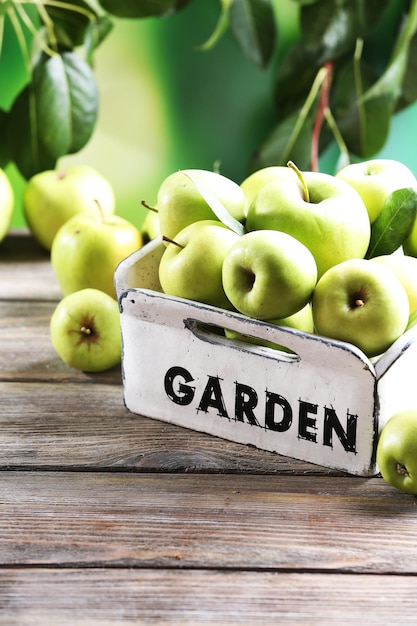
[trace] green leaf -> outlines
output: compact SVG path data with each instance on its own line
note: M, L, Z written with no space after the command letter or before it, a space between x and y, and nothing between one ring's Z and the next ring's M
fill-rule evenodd
M73 52L65 52L48 57L42 53L35 65L30 82L17 97L9 114L8 127L8 141L13 158L22 175L29 178L39 171L54 168L58 157L80 150L86 143L92 134L97 117L98 101L97 87L92 69L86 62Z
M229 11L229 23L230 29L235 38L245 55L253 62L260 67L266 67L271 59L275 49L276 39L276 29L274 12L271 0L234 0L231 5Z
M188 4L190 0L100 0L100 3L105 10L116 16L124 18L138 18L162 16L166 16L180 10Z
M358 38L363 38L371 31L382 16L384 9L389 5L390 0L321 0L313 4L302 7L301 16L302 39L306 49L311 53L315 54L321 63L331 59L336 59L353 49Z
M390 254L399 248L407 237L415 219L417 212L417 188L404 188L393 192L387 199L381 212L371 227L371 237L369 247L366 255L367 259L386 254Z
M300 117L300 111L298 110L290 116L280 122L271 132L260 147L252 157L250 164L250 171L255 171L259 169L273 165L286 165L289 159L294 161L301 170L308 170L311 166L311 160L312 118L308 116L297 134L294 132Z
M53 22L54 32L56 38L59 44L65 45L71 48L78 46L83 45L91 24L99 20L104 13L100 6L91 0L68 0L68 2L59 2L55 5L45 4L45 10L50 18Z
M280 118L284 118L290 115L304 102L318 72L320 65L312 55L305 48L302 42L298 40L291 48L279 64L275 79L275 85L274 89L277 112Z
M406 72L409 53L409 47L414 36L417 30L417 3L412 1L404 26L400 31L399 36L390 61L384 72L377 82L363 95L363 100L366 101L376 97L384 96L391 100L394 106L401 94L401 86Z
M195 172L186 171L186 174L194 184L196 188L212 210L216 216L222 223L240 236L245 233L245 229L242 223L235 219L229 212L220 200L214 195L211 192Z

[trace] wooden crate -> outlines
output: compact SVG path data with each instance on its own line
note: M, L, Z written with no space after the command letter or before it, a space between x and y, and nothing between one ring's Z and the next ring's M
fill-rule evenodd
M218 308L163 294L158 280L158 266L165 245L157 238L124 260L115 271L115 285L120 306L123 349L123 379L125 404L130 411L233 441L361 476L370 476L377 473L375 454L378 432L395 411L415 405L414 381L417 363L417 327L408 331L383 355L372 362L356 346L287 328L279 327ZM271 341L285 347L290 353L226 338L223 332L225 328L250 336Z

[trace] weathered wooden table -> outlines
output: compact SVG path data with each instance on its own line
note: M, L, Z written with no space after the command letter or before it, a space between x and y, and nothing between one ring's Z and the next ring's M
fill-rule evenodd
M60 295L47 255L24 233L11 233L0 246L0 625L57 626L143 624L301 624L311 626L329 624L417 624L417 500L390 487L381 478L361 479L221 440L132 414L124 407L120 369L92 376L67 368L54 353L49 336L49 320Z

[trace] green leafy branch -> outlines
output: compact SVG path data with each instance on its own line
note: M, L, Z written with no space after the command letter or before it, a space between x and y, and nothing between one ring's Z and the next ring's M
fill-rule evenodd
M207 39L200 46L201 53L206 54L228 30L244 55L260 68L273 68L275 85L271 94L276 112L276 121L252 156L248 155L248 172L270 165L285 164L292 159L300 169L318 169L320 155L335 139L346 161L370 158L382 148L388 137L392 116L417 100L417 71L414 60L417 54L417 0L292 0L298 9L298 36L283 57L279 57L280 32L275 10L279 0L219 0L218 19ZM61 156L79 151L93 134L97 119L99 103L93 63L95 51L112 31L114 17L129 19L166 18L187 7L192 0L0 0L0 54L3 50L3 34L6 21L10 23L20 47L28 76L27 83L14 99L9 110L0 110L0 167L13 161L24 177L28 178L40 171L54 167Z

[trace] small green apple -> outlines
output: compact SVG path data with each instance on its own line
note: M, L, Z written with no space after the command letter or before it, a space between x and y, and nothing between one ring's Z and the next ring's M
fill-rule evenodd
M35 175L28 181L24 190L22 199L24 215L29 228L35 238L45 249L50 250L56 233L61 226L70 218L77 214L82 213L96 215L98 202L104 215L112 215L115 210L115 199L113 190L110 184L95 168L85 165L73 165L64 170L46 170Z
M306 306L292 315L281 319L265 320L268 324L292 328L308 333L313 334L314 332L314 327L311 304L309 301ZM279 350L289 352L288 348L268 340L246 335L242 333L226 328L225 331L225 336L231 339L253 344L268 347Z
M381 431L378 439L376 461L382 476L387 482L404 492L417 495L417 408L409 408L397 412L386 422Z
M118 264L130 254L142 247L143 240L139 229L126 219L115 215L105 216L96 208L96 215L78 214L66 221L57 232L52 243L51 252L51 264L61 290L64 296L89 287L101 290L116 299L114 284L114 273Z
M190 224L200 220L218 220L218 217L195 185L194 178L211 194L216 198L233 217L240 222L244 221L245 209L245 199L244 194L239 185L230 179L218 173L204 170L181 170L170 175L163 181L158 190L156 207L158 211L160 224L160 232L169 239L175 239L178 232Z
M393 271L403 286L407 294L409 300L410 312L411 313L417 309L417 258L412 256L402 254L397 252L392 254L382 255L376 257L372 257L370 260L381 264Z
M118 365L121 361L121 344L120 315L117 300L100 290L88 288L73 293L65 297L59 302L50 319L50 333L53 346L59 357L70 366L86 372L97 372L104 371Z
M306 246L290 235L275 230L259 230L244 234L231 246L224 259L222 275L224 290L229 300L238 311L251 317L264 320L288 317L303 308L311 298L317 279L317 267L313 256Z
M319 279L314 292L312 302L314 323L317 334L356 345L369 357L380 355L406 330L409 316L409 304L407 295L401 283L392 271L380 264L364 259L350 259L331 268Z
M13 214L14 206L14 193L10 182L4 171L0 168L0 242L4 239L9 229Z
M373 159L358 163L352 163L342 168L336 175L338 179L343 180L352 186L359 194L364 202L368 212L370 222L373 223L380 213L388 196L395 191L402 188L417 187L417 181L415 176L411 170L403 163L392 159Z
M370 239L370 224L366 208L358 193L347 183L329 174L318 172L303 172L299 175L289 167L289 173L285 180L273 180L260 189L249 208L246 223L247 230L252 231L263 229L271 229L284 232L296 238L308 248L315 258L319 277L330 267L350 258L363 258L367 251Z
M240 238L237 234L218 221L214 220L200 220L183 228L167 246L160 261L159 270L159 276L161 287L166 294L197 301L216 306L231 309L230 304L223 290L222 281L222 268L224 258L231 245Z

